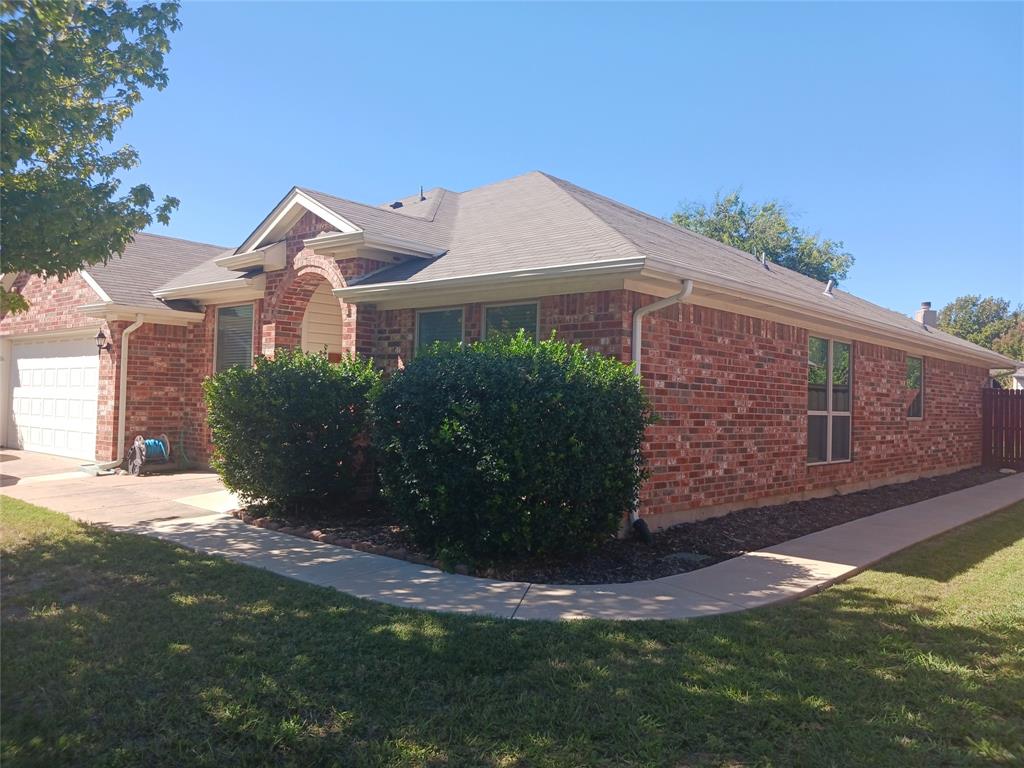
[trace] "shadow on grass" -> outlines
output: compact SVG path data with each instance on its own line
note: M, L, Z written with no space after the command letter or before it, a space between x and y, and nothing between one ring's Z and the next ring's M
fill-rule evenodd
M942 537L924 542L918 545L905 556L890 558L874 566L874 570L911 577L930 579L937 582L946 583L965 573L994 554L1012 545L1024 535L1024 525L989 527L989 532L987 536L961 537L957 551L949 551ZM1016 509L1018 517L1024 518L1024 506L1015 503L1010 509ZM1009 514L1005 509L1001 514ZM1024 579L1021 585L1024 592Z
M1020 614L995 612L971 624L951 621L926 598L849 583L814 598L778 608L686 622L588 622L553 624L463 618L397 609L357 600L142 538L85 527L54 539L30 539L6 554L3 571L3 763L14 765L701 765L889 765L982 764L1019 757L1024 730L1024 663L1012 650L1024 646ZM997 527L983 523L981 531L945 546L982 556Z

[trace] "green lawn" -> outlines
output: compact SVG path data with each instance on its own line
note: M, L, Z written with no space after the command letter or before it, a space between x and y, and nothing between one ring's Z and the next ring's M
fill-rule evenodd
M922 545L818 596L777 608L688 622L547 624L459 618L396 609L350 598L147 539L78 525L55 513L3 498L2 755L3 766L361 765L498 766L722 765L787 766L923 766L1017 764L1024 760L1024 504Z

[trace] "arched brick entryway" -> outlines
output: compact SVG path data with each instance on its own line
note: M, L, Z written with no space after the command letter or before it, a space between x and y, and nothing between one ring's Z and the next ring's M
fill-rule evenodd
M337 262L332 259L303 251L296 255L290 267L282 272L268 274L267 294L262 317L262 353L270 356L277 348L297 348L301 346L303 317L316 290L326 284L332 289L345 287L346 280ZM354 308L339 301L344 351L355 349Z

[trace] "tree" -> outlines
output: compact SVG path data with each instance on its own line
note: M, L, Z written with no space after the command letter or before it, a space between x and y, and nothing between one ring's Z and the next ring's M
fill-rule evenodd
M825 239L800 229L791 222L792 215L787 206L775 200L762 203L749 203L743 200L738 189L723 197L717 193L712 207L692 202L684 204L671 217L673 223L752 254L759 258L763 253L768 260L821 281L845 279L854 262L854 256L844 250L844 242Z
M1009 301L1001 298L976 295L967 295L956 298L938 312L938 324L940 329L984 347L998 352L1016 360L1024 360L1024 308L1019 306L1013 310Z
M120 255L135 233L156 220L166 224L179 201L170 196L155 204L151 187L141 183L120 194L118 172L138 166L139 155L131 146L111 147L117 129L129 116L147 88L164 89L168 80L163 58L169 50L169 34L180 27L177 2L149 3L131 6L123 0L0 0L0 66L3 131L0 140L0 209L4 215L0 249L5 274L27 272L45 277L65 278L83 266L106 261L112 254ZM0 307L10 310L25 309L23 298L0 290Z

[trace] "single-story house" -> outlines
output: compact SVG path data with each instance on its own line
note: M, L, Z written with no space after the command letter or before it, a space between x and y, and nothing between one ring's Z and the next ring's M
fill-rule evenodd
M133 436L164 434L194 462L209 460L210 444L200 389L205 376L283 347L369 354L385 369L395 369L435 339L473 341L496 329L522 329L541 338L557 335L637 365L660 419L649 431L647 449L650 471L640 510L655 527L757 504L873 486L980 464L982 391L992 371L1016 367L1005 357L940 331L927 304L912 319L543 173L534 172L461 193L438 188L382 205L367 205L304 188L293 188L236 249L140 233L122 256L58 282L24 275L3 278L32 303L29 312L0 318L4 371L1 434L6 445L109 463L120 460Z

